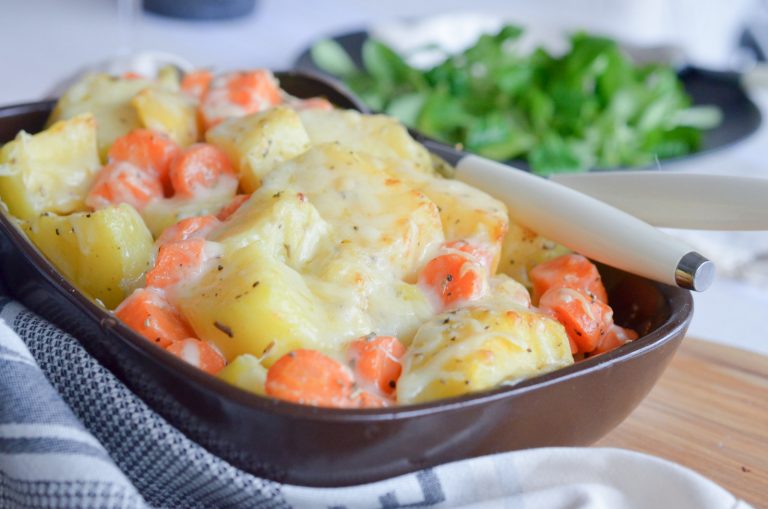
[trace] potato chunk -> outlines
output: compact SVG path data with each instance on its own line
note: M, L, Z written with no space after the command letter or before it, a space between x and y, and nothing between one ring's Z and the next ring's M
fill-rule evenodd
M0 197L8 206L10 212L18 218L29 219L45 212L64 214L85 209L84 199L100 166L96 145L96 133L94 116L80 115L70 120L59 122L39 134L31 135L22 130L13 141L6 144L0 151Z
M83 113L91 113L96 117L98 146L102 161L106 160L107 153L114 140L137 128L142 127L142 123L131 101L135 95L144 89L153 86L153 82L143 79L122 79L101 73L87 75L65 92L58 102L49 120L49 124L61 119L68 119Z
M220 242L236 250L255 242L260 243L265 251L270 253L276 259L286 263L291 267L298 270L311 260L316 252L320 241L328 235L329 227L320 216L316 208L312 205L304 194L289 189L273 193L271 190L262 189L253 194L237 211L233 216L210 236L211 240Z
M178 144L185 147L196 142L198 138L197 109L195 102L184 94L180 92L175 92L159 88L146 88L140 92L132 99L132 103L136 110L140 121L145 127L167 135Z
M321 304L298 273L265 253L257 243L238 249L226 250L219 262L200 278L179 287L174 295L177 305L200 338L214 343L228 360L247 353L260 357L268 353L263 363L267 366L286 353L298 348L320 348L319 331L324 321Z
M116 307L139 283L146 270L150 268L153 251L153 239L138 213L131 206L123 204L116 207L105 208L91 213L80 212L66 216L47 214L39 216L24 224L24 228L29 237L65 277L88 296L99 299L110 309Z
M279 192L286 189L293 189L304 194L326 222L333 228L335 244L333 250L356 249L370 256L368 264L373 266L383 262L395 277L411 281L416 273L444 240L438 208L428 197L380 168L376 160L367 155L344 149L336 144L325 144L314 147L301 156L282 164L270 173L264 184L265 192Z
M403 373L397 384L397 398L399 403L415 403L462 395L471 392L493 388L504 382L511 383L573 364L568 338L562 325L544 315L519 307L504 310L484 307L472 307L439 315L424 324L417 333L403 361Z
M223 369L217 373L217 377L244 390L257 394L264 395L267 371L258 358L249 354L244 354L237 357Z
M501 260L498 268L499 272L506 274L531 289L531 282L529 276L530 271L534 266L571 252L566 247L543 237L523 226L515 223L511 223L503 241Z
M337 142L345 149L367 154L376 158L388 161L394 166L405 164L411 169L421 173L432 174L432 165L430 153L412 138L405 127L396 119L383 115L364 115L358 112L349 110L331 110L307 109L300 112L301 119L313 145L325 143Z
M259 187L263 178L279 163L296 157L308 149L310 145L309 139L298 115L294 110L284 107L277 107L266 111L242 117L227 120L206 132L206 140L224 150L230 158L240 175L240 185L245 192L250 193Z
M509 223L506 206L489 195L460 181L437 178L422 181L418 188L438 206L446 241L465 240L482 247L492 255L491 273L495 272L501 256L502 242Z

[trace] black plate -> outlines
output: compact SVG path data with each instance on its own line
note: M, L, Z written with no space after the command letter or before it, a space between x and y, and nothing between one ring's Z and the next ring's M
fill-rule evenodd
M685 160L712 152L732 145L747 138L759 128L762 117L759 109L751 100L741 84L741 77L738 73L715 71L694 67L687 67L680 70L678 74L687 92L691 97L694 105L710 105L718 107L723 115L722 122L716 127L703 133L702 145L699 151L688 155L663 160L664 164ZM362 66L362 45L368 38L367 31L357 31L330 37L342 46L358 66ZM301 71L316 73L329 76L314 64L308 47L299 56L294 63L294 68ZM529 169L526 161L514 160L509 163L524 169Z
M6 213L0 209L0 279L18 300L74 335L92 355L174 426L207 449L245 471L274 480L310 486L340 486L369 482L456 460L487 454L531 447L581 445L593 443L619 424L645 397L667 365L682 340L693 313L692 298L687 290L651 282L604 266L601 270L618 323L642 332L642 337L613 351L554 372L524 381L517 385L431 403L391 408L366 410L314 408L261 397L236 388L185 363L129 329L67 282L32 244ZM34 133L42 128L54 102L48 101L0 108L0 144L10 140L21 129ZM285 90L299 97L323 95L345 107L356 106L332 88L291 73L277 73Z

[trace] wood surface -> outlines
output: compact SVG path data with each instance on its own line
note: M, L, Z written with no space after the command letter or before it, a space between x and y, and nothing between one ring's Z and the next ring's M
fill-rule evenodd
M685 337L675 356L657 384L640 406L620 426L594 445L608 447L619 447L644 452L673 461L699 472L757 508L768 508L768 357L747 351Z

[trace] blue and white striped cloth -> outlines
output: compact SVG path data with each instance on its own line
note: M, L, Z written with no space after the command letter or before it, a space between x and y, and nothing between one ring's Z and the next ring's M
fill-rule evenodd
M240 471L191 441L155 413L90 356L74 338L7 298L0 287L0 507L125 508L167 507L176 508L220 507L297 508L301 507L356 508L447 507L626 508L666 507L708 509L750 507L712 482L687 469L664 460L624 450L564 448L521 451L460 462L364 486L332 489L307 488L277 484Z

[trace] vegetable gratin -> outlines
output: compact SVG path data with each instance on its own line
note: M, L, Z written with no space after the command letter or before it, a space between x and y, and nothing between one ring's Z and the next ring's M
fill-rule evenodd
M193 365L247 391L297 403L327 407L366 408L423 402L497 387L561 368L585 357L604 353L638 337L636 332L616 326L599 273L588 259L509 221L504 204L476 188L439 176L436 160L392 117L337 110L324 98L300 99L287 95L269 70L257 70L215 75L203 70L182 76L166 68L157 77L88 75L66 92L53 110L47 130L33 136L23 131L0 150L0 197L31 240L68 280L143 337Z

